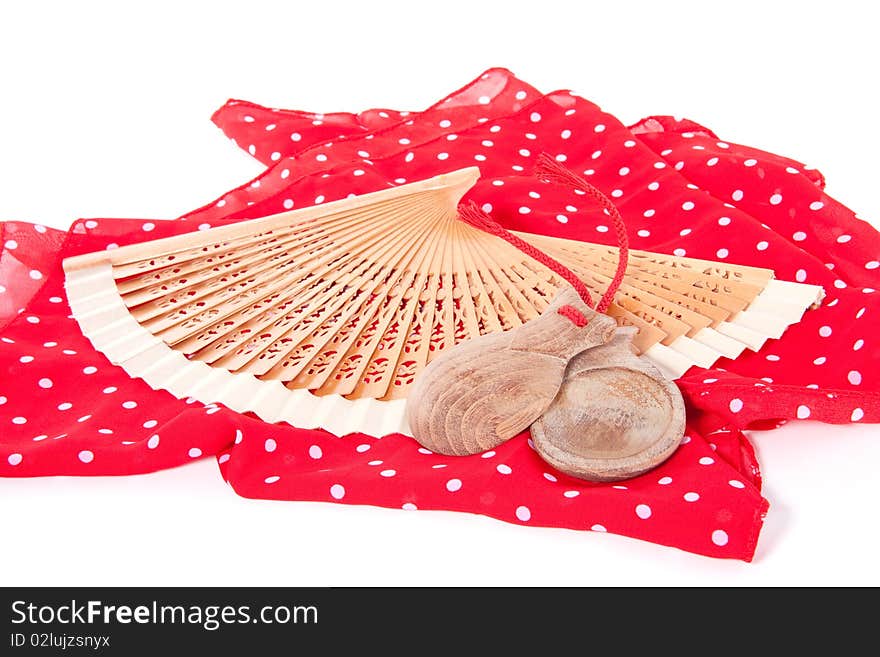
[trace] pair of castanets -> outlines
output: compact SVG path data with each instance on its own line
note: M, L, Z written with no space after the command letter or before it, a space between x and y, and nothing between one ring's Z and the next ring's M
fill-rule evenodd
M535 450L546 462L568 475L592 481L614 481L635 476L658 465L672 454L683 437L685 417L684 404L678 388L653 365L636 355L630 342L635 328L619 328L613 319L588 307L573 289L566 286L540 316L509 332L488 334L458 345L431 362L415 383L407 402L407 419L416 440L433 451L451 455L469 455L492 449L530 427ZM572 318L570 309L576 310L578 321Z
M684 435L685 408L679 389L654 366L636 354L632 345L633 327L620 327L605 313L623 279L628 263L628 237L619 211L601 191L545 153L540 155L535 174L542 181L569 187L599 203L614 225L620 251L615 277L594 309L586 285L570 270L501 227L474 203L459 209L459 217L468 224L500 237L558 274L572 286L563 288L540 316L508 332L489 334L461 343L431 362L417 379L407 399L407 418L414 437L425 447L444 454L469 455L493 448L530 427L535 449L544 460L562 472L589 481L613 481L636 476L660 464L674 452Z

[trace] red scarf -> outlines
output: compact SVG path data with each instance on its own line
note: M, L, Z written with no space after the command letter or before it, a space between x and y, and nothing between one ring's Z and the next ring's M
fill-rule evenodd
M261 176L176 221L101 219L76 222L67 234L16 221L3 224L0 272L0 476L131 474L171 467L202 456L217 455L222 474L240 495L257 498L333 501L411 509L450 509L484 514L515 523L616 532L716 557L751 559L767 506L754 454L741 429L772 427L787 419L806 418L835 423L880 421L880 369L875 345L880 307L875 290L880 247L877 232L824 193L822 175L786 158L719 140L710 130L690 122L655 116L629 128L587 101L564 91L543 95L505 70L494 68L422 113L381 110L323 115L267 108L231 100L213 118L237 143L269 166ZM678 382L689 405L686 443L660 468L619 485L593 485L552 471L530 448L525 432L492 452L470 457L445 457L427 453L408 437L344 436L265 423L221 407L180 400L130 378L93 349L67 314L60 263L64 257L334 200L476 164L484 175L465 200L475 200L506 228L613 244L606 216L574 192L538 183L531 174L536 157L544 150L584 176L619 205L633 247L774 268L779 278L823 285L828 295L823 305L761 350L706 370L694 368Z

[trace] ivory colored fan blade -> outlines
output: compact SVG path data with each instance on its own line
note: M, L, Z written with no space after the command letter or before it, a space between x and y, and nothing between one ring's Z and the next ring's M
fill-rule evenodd
M463 343L447 351L433 361L419 377L407 400L407 418L414 438L430 450L450 455L467 455L493 448L524 430L541 415L553 400L562 384L568 362L577 353L603 343L613 334L616 324L610 317L596 313L585 305L571 287L562 291L540 316L511 331L486 335ZM572 306L587 317L589 323L580 327L556 311L564 305Z
M613 481L634 477L655 467L668 458L680 444L685 426L684 402L677 387L643 357L636 356L631 348L629 332L621 331L607 344L582 352L571 361L560 391L546 411L530 428L535 449L544 460L566 474L591 481Z

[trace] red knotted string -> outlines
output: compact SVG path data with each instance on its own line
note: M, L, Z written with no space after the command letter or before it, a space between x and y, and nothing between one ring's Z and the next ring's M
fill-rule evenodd
M503 239L527 255L549 268L571 284L588 307L593 307L592 299L584 283L569 269L542 251L508 231L495 221L474 202L470 202L459 207L459 215L460 219L472 226ZM577 327L583 327L588 323L588 319L582 313L572 306L564 305L556 312L572 321Z
M569 186L581 191L599 203L610 217L614 227L619 249L618 265L612 281L596 307L597 312L605 312L612 301L624 277L628 261L628 238L625 225L617 208L603 193L580 176L556 161L546 153L542 153L539 157L535 172L536 177L544 181Z
M619 257L617 269L611 283L595 308L599 312L605 312L613 300L615 294L623 279L628 261L628 238L625 225L616 206L600 191L584 179L554 160L547 153L541 153L534 174L542 181L570 186L583 192L598 202L610 217L614 226L619 248ZM475 203L472 201L459 207L459 216L466 223L505 240L527 255L546 266L572 285L587 306L593 308L592 300L586 285L569 269L542 251L508 231L495 221ZM564 305L556 311L580 328L589 323L585 315L572 306Z

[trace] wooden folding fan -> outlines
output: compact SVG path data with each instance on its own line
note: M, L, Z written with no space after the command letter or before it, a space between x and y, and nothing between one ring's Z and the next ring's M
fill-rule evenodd
M339 435L360 431L375 436L408 431L404 417L405 398L415 378L436 356L453 345L484 334L509 330L537 317L566 283L554 272L502 240L459 220L457 204L479 176L478 168L466 168L426 180L347 199L216 228L65 259L66 289L73 315L96 348L131 375L177 396L222 403L238 412L252 412L268 422L286 421L304 428L320 427ZM777 281L769 270L632 250L624 281L608 312L619 324L637 326L636 347L673 379L694 365L708 366L723 356L734 358L747 348L756 350L770 337L776 338L823 295L820 287ZM611 247L523 233L518 235L570 268L592 289L601 293L613 274L617 253Z

